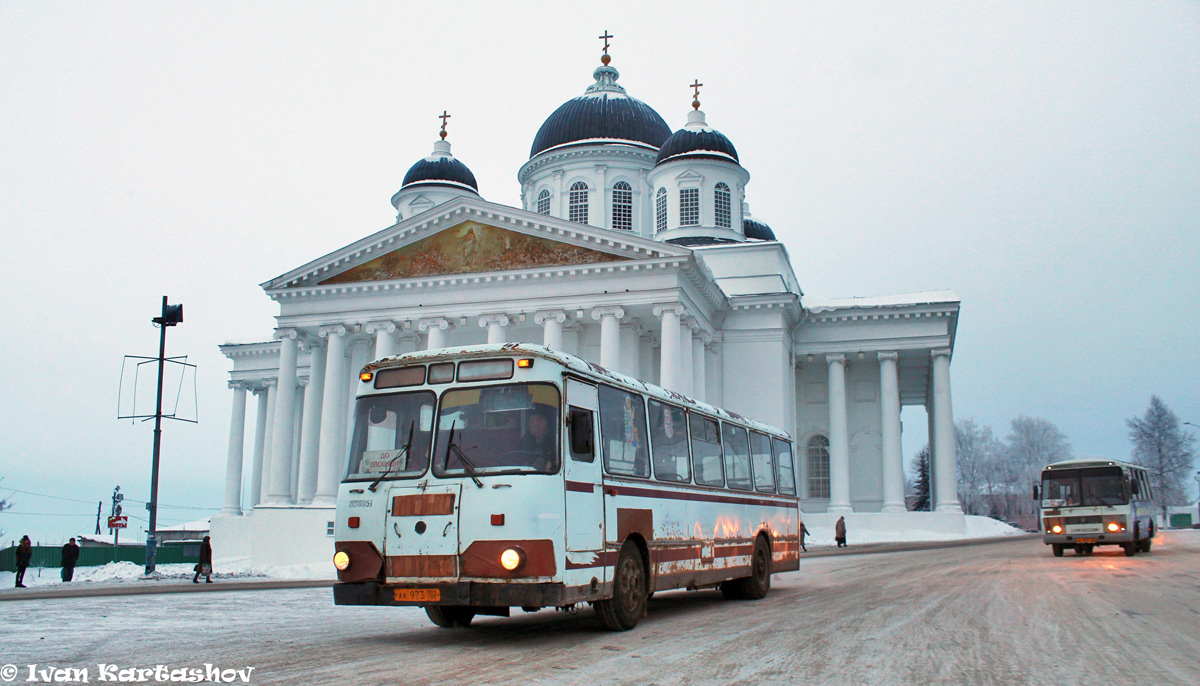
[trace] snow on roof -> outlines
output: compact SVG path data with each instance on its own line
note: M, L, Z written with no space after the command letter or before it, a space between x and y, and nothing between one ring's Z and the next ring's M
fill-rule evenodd
M157 531L208 531L210 528L210 518L203 519L181 524L169 526L158 526Z
M802 297L802 306L809 312L816 313L840 309L863 308L900 307L933 304L960 303L959 299L953 291L947 290L865 297L831 298L807 295Z

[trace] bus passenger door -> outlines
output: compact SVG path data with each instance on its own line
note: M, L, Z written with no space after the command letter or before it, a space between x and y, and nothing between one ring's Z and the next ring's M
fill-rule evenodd
M580 424L574 430L582 430L585 423L591 427L591 445L582 445L572 439L573 426L567 426L566 457L564 461L566 504L565 518L566 528L566 549L569 553L575 551L592 551L598 554L604 548L604 513L601 477L601 463L598 448L598 394L595 386L568 379L566 383L568 422Z

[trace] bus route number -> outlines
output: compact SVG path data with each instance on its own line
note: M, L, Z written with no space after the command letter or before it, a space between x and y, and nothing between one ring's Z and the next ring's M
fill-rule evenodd
M394 600L398 602L436 602L440 601L440 589L394 589Z

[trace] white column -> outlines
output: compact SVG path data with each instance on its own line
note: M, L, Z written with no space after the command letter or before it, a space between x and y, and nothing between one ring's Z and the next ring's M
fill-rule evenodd
M313 505L326 506L335 504L339 480L342 473L343 463L341 436L345 413L341 410L347 405L346 386L342 381L347 376L348 362L346 355L346 327L342 325L321 327L319 335L327 339L325 381L322 396L322 407L318 457L316 493L312 501Z
M483 315L478 318L478 323L480 327L486 327L487 331L487 340L488 344L503 344L507 341L506 328L510 322L508 315L495 313Z
M267 390L267 419L264 443L264 451L259 478L259 488L255 497L256 505L265 503L268 494L271 474L270 467L273 455L274 431L278 383L278 379L269 379L264 382Z
M950 386L950 367L951 348L931 350L933 362L934 428L931 444L937 443L937 450L933 453L937 462L934 472L937 481L935 510L939 512L962 513L957 497L956 449Z
M641 370L641 345L640 334L641 330L639 318L626 318L620 325L620 360L619 371L628 376L638 379L646 379Z
M371 359L376 360L397 355L397 343L395 335L397 328L394 322L387 321L385 322L370 322L366 326L364 331L375 336L375 345Z
M543 345L556 350L563 350L563 323L566 318L565 312L558 310L556 311L539 311L535 313L534 318L535 323L543 327L544 331Z
M593 307L591 314L592 319L600 321L601 335L600 366L612 371L620 371L621 354L620 321L624 316L624 308L617 306Z
M270 479L266 503L272 505L287 505L289 500L295 410L294 403L296 395L297 377L296 369L297 363L298 332L293 329L279 329L274 336L280 341L279 383L276 402L272 446Z
M703 332L699 332L692 336L692 351L693 383L692 398L702 402L706 402L706 365L705 344L702 336Z
M423 332L427 332L427 342L426 349L430 350L443 348L446 347L447 331L450 325L448 321L444 318L435 318L431 319L424 319L419 322L418 327L419 331Z
M289 484L288 499L290 503L295 504L298 490L303 424L303 410L308 395L306 391L309 380L305 378L299 378L294 404L293 441L293 448L289 462L291 466L289 477Z
M653 314L661 319L660 385L666 389L681 392L680 384L681 380L680 359L681 338L680 333L680 317L685 309L679 304L654 305Z
M229 441L228 445L225 495L224 506L221 515L241 515L241 490L247 392L245 384L231 381L229 385L234 394L231 413Z
M305 395L297 494L297 504L309 505L316 494L320 445L320 436L327 356L327 347L321 340L307 342L310 352L310 369L309 382Z
M681 320L679 337L680 343L680 355L678 391L682 394L689 397L693 396L693 366L692 323L685 318Z
M849 495L849 461L845 374L845 356L841 354L827 354L826 359L828 366L828 382L830 477L830 502L826 513L835 514L843 514L853 512Z
M904 498L904 480L902 454L900 412L901 410L898 383L898 352L879 352L878 356L880 367L880 389L882 429L882 472L883 496L882 513L906 512Z
M247 501L248 508L252 508L260 504L261 478L263 465L267 426L269 393L267 387L260 387L253 391L257 398L255 434L251 468L251 479Z

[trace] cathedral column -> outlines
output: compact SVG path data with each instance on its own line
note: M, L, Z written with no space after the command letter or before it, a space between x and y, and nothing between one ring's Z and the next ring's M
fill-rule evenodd
M619 371L628 376L638 379L645 379L641 371L641 356L640 321L636 318L630 318L620 323L620 360Z
M485 314L478 318L479 327L487 327L487 344L503 344L507 341L506 328L510 322L510 318L505 314Z
M247 390L245 383L232 382L228 385L234 393L231 417L227 461L225 499L222 515L241 515L241 497L242 469L244 449Z
M342 381L348 373L348 360L346 354L346 327L340 324L320 328L318 334L327 341L325 380L322 396L322 408L318 455L316 492L311 505L327 506L335 504L338 483L342 465L342 427L346 414L341 410L347 405L346 386Z
M828 378L830 485L830 502L826 512L830 514L844 514L853 512L849 495L849 461L845 374L845 356L841 354L827 354Z
M280 342L279 385L277 394L273 432L270 479L266 503L270 505L285 505L289 503L295 412L294 402L296 397L298 332L294 329L281 329L276 331L275 336Z
M263 459L258 477L258 487L255 493L255 504L260 505L266 502L270 481L270 466L273 455L274 433L278 380L273 378L265 381L267 396L267 410L266 414L267 420L264 441L264 448Z
M255 388L253 392L257 398L255 433L251 469L250 467L251 481L248 496L248 507L252 508L258 505L260 501L261 478L266 438L268 411L268 388L264 386L260 388Z
M325 380L327 361L327 345L318 339L306 342L310 352L310 366L309 381L304 400L297 494L297 503L303 505L310 504L316 493L320 444L320 432L322 420Z
M880 366L880 385L882 440L882 468L883 502L881 511L886 513L907 511L904 500L904 480L902 454L900 413L901 409L898 382L898 352L881 352L877 355Z
M706 362L704 332L698 332L691 338L692 350L693 374L693 385L692 398L702 402L706 402Z
M660 341L661 347L660 360L660 386L666 389L680 392L681 374L680 361L681 338L680 317L684 311L683 305L676 303L655 305L652 313L661 320L661 330Z
M566 317L565 311L557 310L555 311L539 311L535 313L534 318L535 323L543 327L544 331L543 345L561 351L563 347L563 323Z
M689 317L681 318L679 334L680 347L679 352L679 373L678 392L689 397L693 397L693 366L692 324Z
M955 433L951 401L949 365L952 349L944 348L931 351L933 363L933 391L934 401L931 444L937 447L932 454L936 463L933 472L936 483L935 495L936 499L935 512L962 513L957 497L957 481Z
M303 428L303 410L307 402L306 398L308 397L307 388L309 381L306 377L298 378L298 384L294 403L293 442L293 448L289 462L291 467L288 479L288 499L290 504L295 504L298 488L302 432Z
M372 358L376 360L397 355L396 326L394 322L386 321L384 322L371 322L366 325L365 330L368 334L373 334L375 338L375 345Z
M450 326L449 321L444 318L421 319L418 325L419 332L427 332L427 342L426 349L431 350L438 349L446 347L447 335L447 331Z
M592 307L591 318L600 321L601 333L600 366L612 371L620 371L621 357L620 321L625 315L624 309L619 306Z

